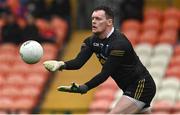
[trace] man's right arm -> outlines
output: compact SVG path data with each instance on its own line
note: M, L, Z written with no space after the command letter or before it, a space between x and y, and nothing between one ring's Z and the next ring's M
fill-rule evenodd
M77 56L75 56L77 57L69 61L63 62L64 61L49 60L44 62L44 65L46 69L53 72L53 71L66 69L67 70L73 70L80 69L87 61L92 55L93 53L90 43L90 39L86 39L83 43L81 47L81 49Z
M93 52L89 46L88 47L87 43L83 43L82 47L81 45L81 50L76 57L77 58L72 59L74 60L66 61L65 64L65 68L63 69L70 70L74 70L79 69L86 63L88 59L92 56Z

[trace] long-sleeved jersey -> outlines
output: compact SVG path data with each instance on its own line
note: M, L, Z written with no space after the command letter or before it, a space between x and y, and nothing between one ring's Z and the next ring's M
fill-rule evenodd
M90 89L91 89L99 85L106 80L110 76L112 77L117 84L122 90L126 90L127 86L143 77L149 73L145 67L143 65L136 54L129 40L121 33L117 30L113 30L115 31L107 38L103 39L98 38L98 36L94 35L91 36L85 39L81 47L81 51L78 54L73 60L67 61L64 63L66 64L65 69L69 70L73 70L81 68L92 55L94 52L102 65L102 69L100 73L99 73L95 76L89 81L85 83L88 87Z

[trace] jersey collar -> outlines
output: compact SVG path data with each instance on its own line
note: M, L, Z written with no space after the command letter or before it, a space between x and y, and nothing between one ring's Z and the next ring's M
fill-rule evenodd
M106 38L109 38L110 36L114 31L114 27L113 26L110 32L109 32Z

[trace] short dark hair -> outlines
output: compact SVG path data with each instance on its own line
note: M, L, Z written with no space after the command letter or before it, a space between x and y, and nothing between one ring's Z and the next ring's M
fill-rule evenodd
M114 14L111 8L107 6L98 6L92 11L96 11L101 10L105 11L105 14L108 19L110 19L114 20Z

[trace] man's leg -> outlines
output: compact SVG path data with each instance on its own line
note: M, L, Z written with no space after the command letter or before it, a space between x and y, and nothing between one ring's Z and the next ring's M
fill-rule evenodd
M139 114L151 114L152 113L150 107L146 108L145 108L140 111Z
M125 95L123 95L117 104L110 112L110 114L129 114L136 113L140 113L142 109L145 105L145 103L137 100Z

